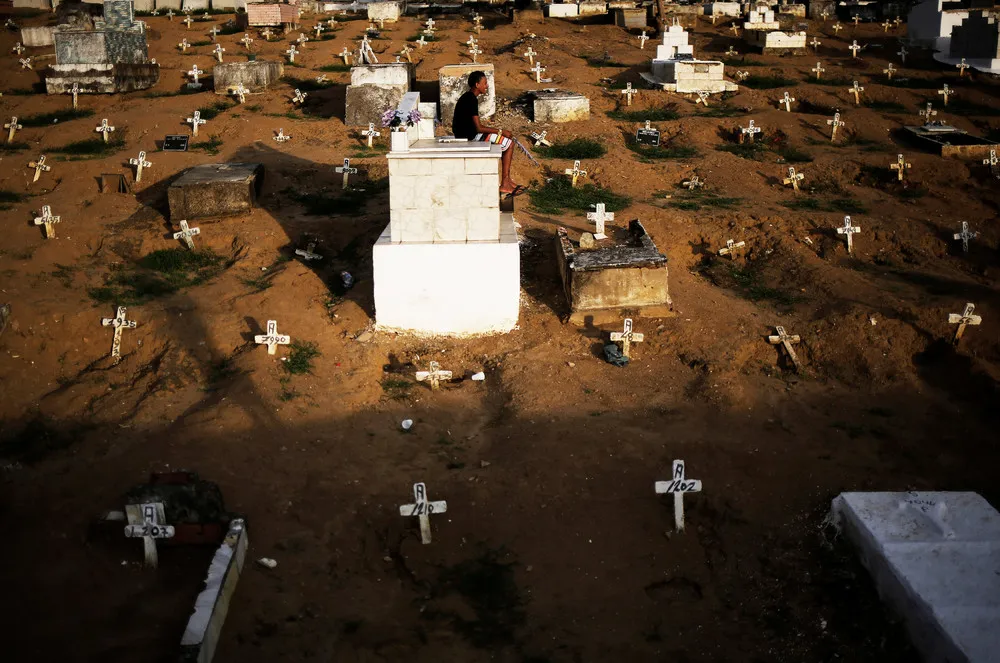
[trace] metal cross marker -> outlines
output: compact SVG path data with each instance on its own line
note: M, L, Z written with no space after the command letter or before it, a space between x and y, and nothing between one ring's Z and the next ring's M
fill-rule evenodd
M851 216L845 216L843 226L837 228L837 234L841 234L846 236L847 248L849 254L852 254L853 250L853 242L852 238L853 234L860 233L861 229L859 226L852 226Z
M644 46L646 42L650 39L644 30L638 37L640 44L640 50L644 50Z
M244 103L246 99L246 95L248 91L241 82L232 90L232 94L234 94L240 104Z
M962 241L963 252L968 253L969 249L969 240L977 237L979 233L977 232L970 231L968 223L969 222L963 221L961 231L958 233L954 234L954 239Z
M522 55L527 58L528 58L531 65L534 65L534 56L538 54L529 46L528 50Z
M637 90L633 90L631 82L629 82L624 90L621 91L621 94L625 95L627 100L627 105L630 106L632 102L633 95L637 94Z
M799 192L799 182L804 179L804 174L800 173L797 173L794 167L788 167L788 177L784 178L783 183L786 185L791 185L794 191Z
M165 524L164 507L162 503L147 503L149 504L126 505L126 513L129 524L124 528L124 535L129 538L142 538L144 546L144 558L146 566L157 569L158 557L156 546L156 539L171 538L175 535L175 528Z
M948 103L949 96L954 94L954 91L950 89L948 85L944 84L942 89L938 91L938 94L943 96L943 102L946 107Z
M797 335L791 335L787 334L783 326L775 326L776 334L768 336L769 343L773 345L782 345L789 358L790 358L796 371L800 370L800 363L792 345L800 342L800 337Z
M289 62L294 63L295 55L299 53L294 44L292 44L285 52L289 57Z
M622 342L622 353L624 357L629 358L631 343L636 342L643 342L645 335L633 331L633 320L627 317L624 321L623 332L612 332L609 339L613 342Z
M818 51L818 47L821 43L818 39L814 37L810 43L809 45L811 45L814 49L814 51Z
M303 104L308 94L302 92L298 89L295 89L291 102L294 104Z
M8 130L7 142L8 144L12 142L16 132L24 127L18 123L18 118L14 115L9 122L3 125L3 128Z
M46 205L42 207L41 216L34 218L34 225L39 226L44 225L46 239L50 239L55 238L55 231L54 224L60 222L61 217L52 215L50 206Z
M374 123L369 123L368 129L361 132L361 135L367 137L367 146L369 149L373 147L373 138L382 135L375 128Z
M80 92L79 83L74 82L70 91L70 93L72 96L72 108L77 110L78 106L78 97Z
M697 98L694 104L703 104L707 108L709 105L708 101L710 94L706 91L696 91Z
M13 48L11 49L19 56L22 54L25 49L20 42L17 42Z
M564 172L572 177L571 186L575 187L579 177L587 177L587 171L580 168L581 164L581 160L575 160L572 168L567 168Z
M595 229L594 238L598 240L602 240L606 238L605 229L605 221L614 221L614 213L610 212L606 212L606 206L604 202L591 205L596 211L587 213L587 220L595 222Z
M853 81L853 85L848 91L854 95L856 105L860 105L860 93L864 91L865 87L860 87L858 81Z
M745 245L744 241L735 242L731 239L726 240L726 246L718 251L719 255L729 255L732 260L736 259L738 254L743 252Z
M335 168L335 172L343 174L342 188L345 189L348 187L349 175L358 173L358 169L350 166L350 158L344 158L343 162L343 166L339 166Z
M142 172L144 168L151 167L151 163L145 160L146 155L146 151L140 151L137 158L131 158L128 164L136 166L135 182L141 181Z
M120 350L123 329L133 329L137 326L135 321L130 321L126 319L126 307L118 305L115 318L103 318L101 324L106 327L110 326L114 328L112 348L111 355L114 359L116 364L120 359L121 355Z
M415 377L418 382L428 381L431 390L439 390L440 381L450 381L453 375L452 371L442 370L439 363L433 360L429 364L429 371L417 371Z
M920 111L919 115L925 119L926 123L930 123L933 116L937 116L937 111L933 110L932 103L928 102L925 109Z
M883 71L887 76L888 80L892 81L892 77L896 70L895 69L892 63L889 63Z
M832 120L827 120L828 125L832 126L831 141L835 141L837 133L839 127L846 125L846 122L841 121L839 112L837 112Z
M967 69L971 66L967 63L965 58L962 58L960 63L955 65L960 71L960 77L964 77L966 69Z
M200 228L189 228L187 220L180 220L179 223L181 230L178 232L173 233L173 239L180 239L190 250L194 250L195 246L192 237L196 235L200 235Z
M221 63L223 62L223 53L227 50L220 44L216 44L215 48L213 52L218 62Z
M103 140L107 144L109 140L109 134L115 131L115 127L110 125L109 124L107 119L102 119L100 126L96 127L95 131L102 134Z
M896 53L901 57L901 63L905 65L906 57L907 56L908 52L904 45L899 52Z
M534 67L529 70L535 74L536 83L541 84L541 79L540 77L542 72L546 70L543 66L542 68L540 61L535 63Z
M822 63L818 61L816 64L816 67L811 70L815 73L817 81L821 78L821 73L826 70L822 67Z
M753 144L754 138L756 134L761 133L761 128L756 126L755 125L754 120L750 120L747 127L740 126L740 142L742 143L745 136L748 136L748 141Z
M852 53L852 58L856 58L857 52L863 48L863 47L858 44L855 39L848 48Z
M345 45L339 56L343 58L345 66L350 64L349 62L351 55L351 53Z
M672 464L672 481L655 481L654 488L656 494L672 494L674 499L674 506L675 530L681 533L684 529L684 517L683 494L691 492L702 492L702 480L685 479L685 464L683 460L674 460Z
M975 306L973 303L966 303L965 307L962 314L949 314L948 319L949 324L959 324L952 342L957 345L963 335L967 325L977 326L981 324L982 320L981 316L974 314Z
M269 41L272 36L273 36L273 32L268 27L264 27L266 28L260 33L265 39L265 41Z
M425 483L415 483L413 487L414 495L414 503L399 506L400 516L418 516L422 543L431 544L431 530L429 518L431 514L443 513L447 511L447 501L440 501L432 502L427 500L427 491Z
M37 182L42 172L50 171L51 167L45 164L46 159L45 155L40 155L36 161L29 162L28 167L34 169L34 175L31 183Z
M890 169L897 171L899 181L903 181L904 177L904 171L911 169L911 164L906 162L903 154L898 154L896 162L890 165Z
M246 49L249 50L251 45L254 40L248 35L250 34L245 33L242 39L237 42L243 44Z
M790 112L790 104L796 100L790 97L789 92L785 91L783 97L779 102L779 106L783 104L785 106L786 112Z
M291 139L291 136L283 134L283 128L279 128L278 134L274 136L273 139L280 144L285 142Z
M192 129L193 135L198 136L198 127L202 124L206 124L207 121L201 118L200 111L195 110L192 116L185 119L186 123L192 124Z
M211 30L209 32L211 36L211 40L212 42L216 42L218 33L220 32L218 26L213 26Z
M268 355L274 355L278 345L290 345L290 337L287 335L277 334L277 322L274 320L268 320L266 324L266 333L263 335L254 335L255 343L259 344L263 344L267 346Z
M547 131L542 131L541 133L533 132L531 133L531 137L535 142L536 147L539 145L551 147L552 143L546 139Z
M296 249L293 253L302 257L305 261L316 260L321 260L323 256L315 252L316 242L310 242L305 249Z
M182 50L182 52L186 52L187 48L189 48L191 45L187 40L186 38L182 38L182 41L177 45L180 50Z

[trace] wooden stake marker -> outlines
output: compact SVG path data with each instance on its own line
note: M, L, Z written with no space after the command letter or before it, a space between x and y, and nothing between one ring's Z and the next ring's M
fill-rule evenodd
M890 81L892 80L892 77L896 70L892 64L893 63L889 63L886 69L883 70L883 73L885 73Z
M118 305L115 318L103 318L101 322L102 326L110 326L114 328L112 348L111 355L117 364L121 356L120 350L122 335L124 329L135 329L137 322L126 320L126 307Z
M977 326L981 324L982 320L981 316L974 314L975 306L973 303L967 303L962 314L949 314L948 319L949 324L959 324L953 339L953 344L957 345L962 337L966 328L968 325Z
M283 128L279 128L278 133L272 139L280 144L285 142L291 139L291 136L283 134Z
M541 133L535 132L531 132L531 137L535 142L536 147L539 145L551 147L552 143L546 139L547 131L542 131Z
M949 96L954 95L954 91L950 89L948 85L944 84L942 89L938 91L938 94L943 96L943 102L946 107L948 103Z
M418 516L421 535L422 544L430 544L432 540L429 516L433 514L445 513L447 509L447 501L429 501L425 484L421 482L413 485L414 496L414 503L399 506L400 515L406 517Z
M800 363L792 345L800 342L800 337L797 335L791 335L787 334L783 326L775 326L776 335L767 336L769 343L773 345L781 345L792 362L796 373L800 368Z
M672 464L672 481L655 481L654 488L656 494L672 494L674 499L675 530L681 533L685 528L683 497L685 493L702 492L702 480L685 479L685 464L683 460L674 460Z

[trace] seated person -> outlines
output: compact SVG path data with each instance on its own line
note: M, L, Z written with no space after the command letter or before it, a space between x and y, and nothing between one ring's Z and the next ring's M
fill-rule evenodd
M455 108L452 128L454 136L472 141L485 141L500 145L502 149L502 175L500 187L500 193L516 195L526 190L525 186L517 185L510 177L510 169L513 151L510 149L514 139L509 131L485 126L480 122L478 102L478 97L488 92L488 83L486 75L483 71L473 71L468 78L469 89L458 100Z

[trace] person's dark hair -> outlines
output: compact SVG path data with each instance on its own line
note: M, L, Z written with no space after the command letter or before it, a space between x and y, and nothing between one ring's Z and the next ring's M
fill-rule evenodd
M486 77L486 74L482 71L477 70L470 73L468 77L468 87L471 89L477 85L479 81Z

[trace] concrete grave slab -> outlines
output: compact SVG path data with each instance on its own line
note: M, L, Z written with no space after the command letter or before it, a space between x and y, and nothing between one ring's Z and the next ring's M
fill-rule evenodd
M485 119L493 116L496 110L495 71L493 64L460 64L456 65L446 65L439 70L440 119L449 134L458 97L468 91L468 75L474 71L482 71L487 75L488 91L479 98L479 105L480 117Z
M590 119L590 104L589 99L581 94L570 91L557 89L546 89L532 92L533 102L533 121L559 123Z
M555 3L547 6L547 16L555 18L565 18L576 17L580 15L580 11L579 6L575 3Z
M262 163L220 163L199 165L189 169L170 185L168 191L169 215L171 220L190 219L206 219L232 216L249 213L255 206L256 200L262 186L265 170Z
M369 21L379 21L394 22L398 21L402 13L402 2L369 2L366 7Z
M79 93L106 93L127 92L146 89L153 86L159 80L160 66L153 64L78 64L74 65L53 65L43 70L47 94L63 94L71 92L74 83L78 85Z
M628 29L643 29L648 27L648 21L649 9L645 7L639 8L633 6L626 8L620 8L612 9L616 26Z
M21 43L27 47L35 47L52 46L54 42L53 34L56 28L52 26L40 26L38 27L25 27L21 29Z
M216 64L212 70L214 89L215 94L229 94L232 89L242 84L247 92L262 92L283 76L284 66L280 61L257 60L255 61L224 63Z
M346 101L345 124L349 126L366 126L371 122L379 123L384 112L399 105L406 93L406 89L400 86L393 86L363 85L355 86L351 85L346 87Z

